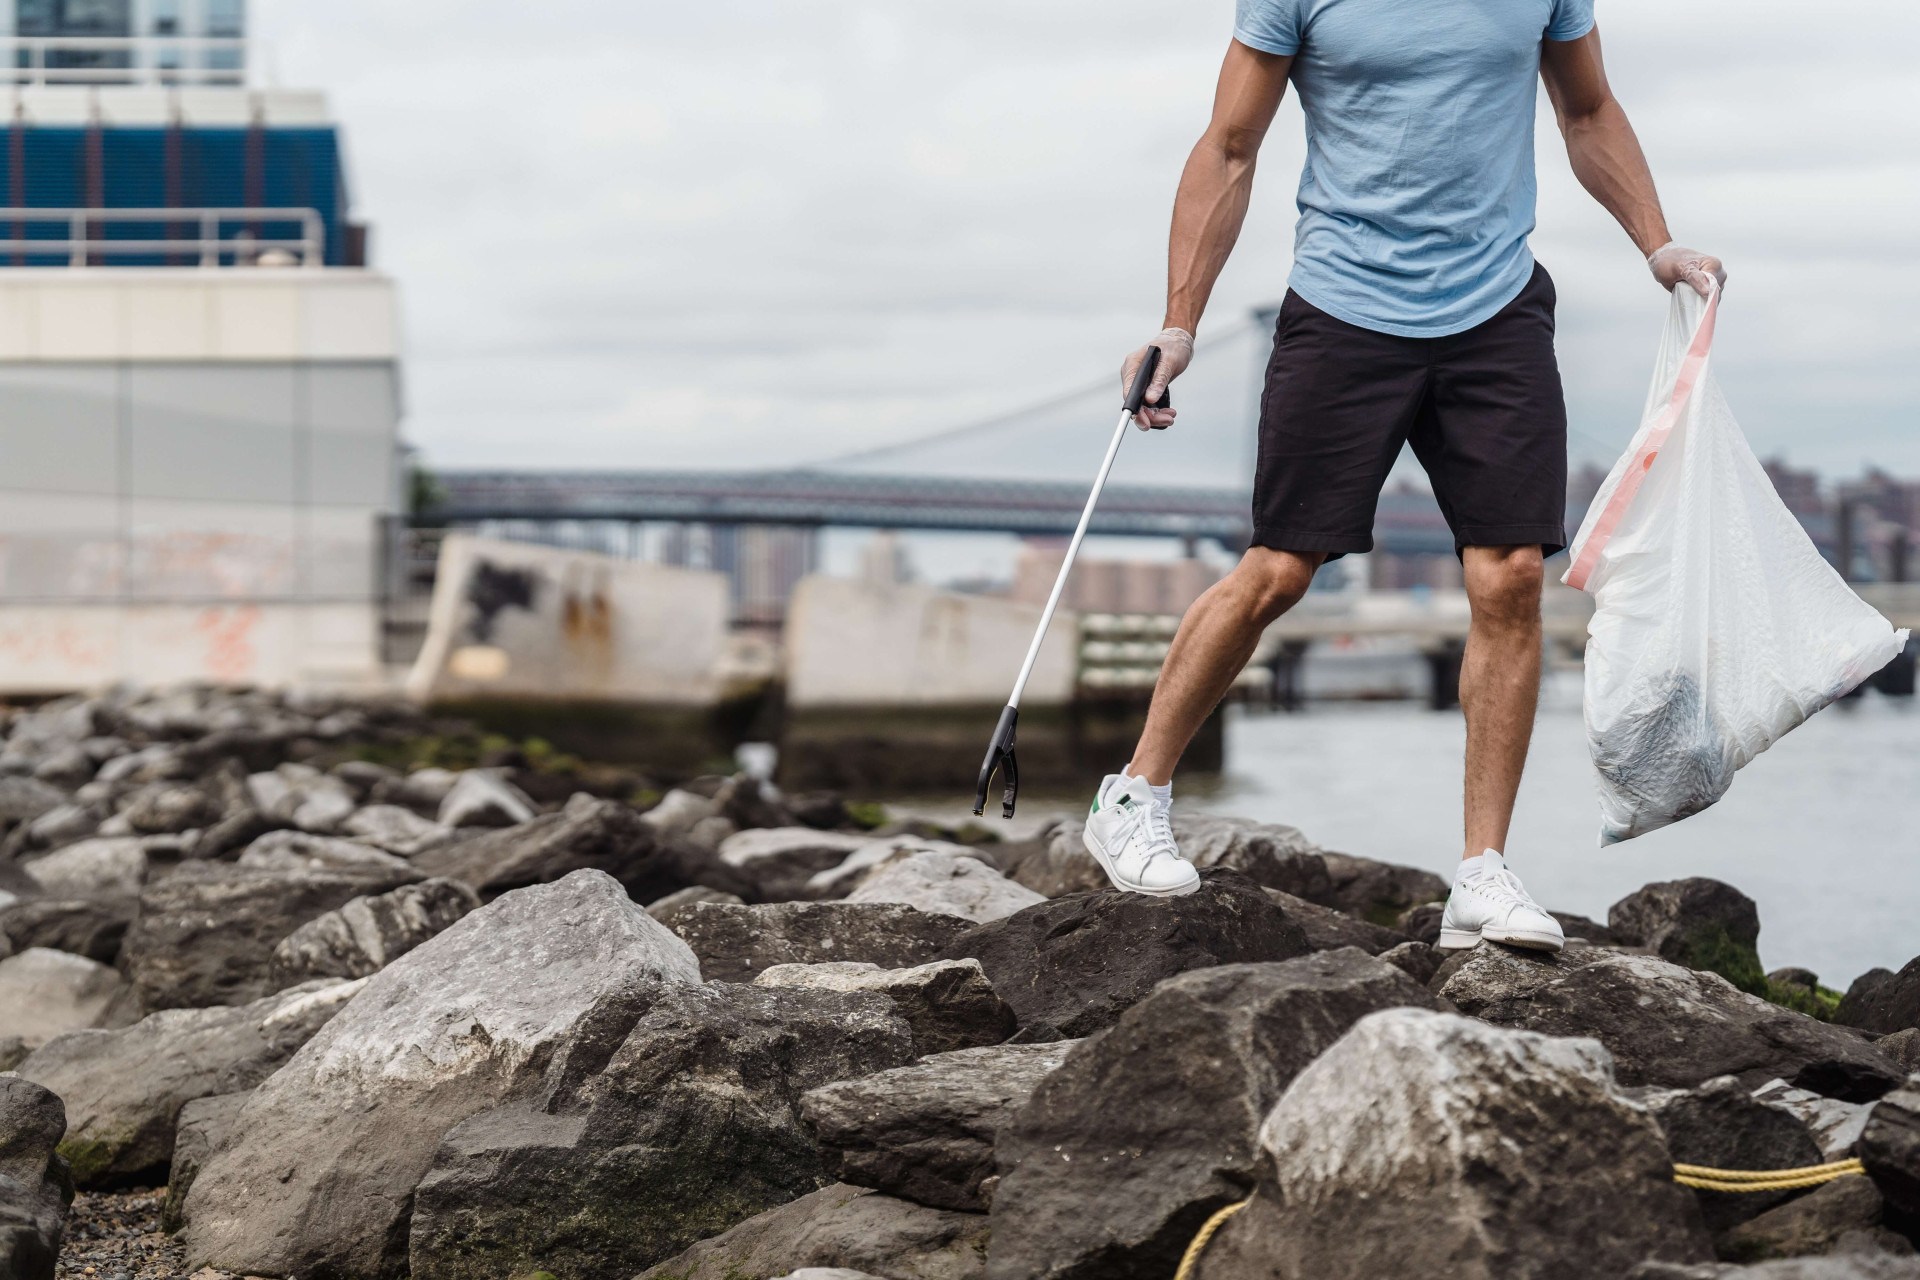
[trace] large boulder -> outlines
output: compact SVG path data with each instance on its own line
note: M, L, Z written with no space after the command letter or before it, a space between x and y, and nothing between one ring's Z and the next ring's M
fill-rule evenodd
M1482 945L1440 970L1440 992L1463 1012L1495 1024L1562 1036L1593 1036L1608 1048L1623 1084L1689 1088L1715 1076L1734 1075L1752 1087L1778 1076L1800 1087L1848 1101L1869 1101L1901 1083L1906 1073L1862 1037L1739 991L1717 973L1688 969L1648 955L1579 947L1553 955Z
M36 1048L63 1034L104 1025L124 993L121 975L112 968L76 954L37 947L0 959L0 1035L19 1038L27 1048Z
M903 969L885 969L861 961L774 965L758 973L753 984L765 987L874 992L888 997L912 1030L915 1053L921 1056L1001 1043L1014 1033L1018 1024L1014 1012L993 989L977 960L942 960Z
M1856 1147L1868 1174L1890 1202L1904 1214L1920 1216L1920 1081L1882 1097L1868 1115Z
M815 891L808 886L813 877L841 866L853 854L873 849L886 850L891 846L866 835L816 830L805 826L746 829L721 840L717 852L720 861L743 876L753 886L757 900L768 902L792 901L839 895ZM653 824L679 836L693 825L676 822L665 801L647 816L661 815ZM669 794L688 798L676 804L690 813L698 809L704 818L716 814L711 802L683 791Z
M1843 1248L1889 1249L1911 1254L1914 1248L1907 1240L1882 1226L1886 1202L1869 1178L1849 1174L1818 1187L1731 1228L1716 1241L1720 1258L1738 1262L1830 1254Z
M1084 823L1076 820L1050 823L1036 839L1005 850L1002 864L1008 877L1047 898L1061 897L1072 893L1104 890L1111 887L1110 880L1083 843Z
M1834 1017L1835 1022L1877 1034L1892 1034L1920 1026L1920 956L1909 962L1897 973L1882 969L1871 970L1857 978L1842 999Z
M1277 902L1301 925L1314 951L1336 950L1346 947L1356 947L1372 955L1379 955L1412 940L1408 935L1330 907L1324 906L1273 888L1267 888L1266 893Z
M438 877L376 895L358 897L302 925L276 946L270 959L269 983L275 990L318 978L352 979L371 975L479 907L479 897L470 887L458 881Z
M160 1180L172 1160L175 1130L182 1106L197 1098L252 1089L280 1067L351 998L358 984L333 982L282 993L244 1006L160 1011L125 1029L79 1031L52 1040L19 1065L18 1073L60 1094L67 1108L67 1132L60 1149L70 1163L77 1186L93 1188Z
M1438 1002L1402 972L1355 949L1277 962L1207 968L1173 977L1125 1012L1113 1029L1078 1046L1000 1133L996 1150L1001 1180L994 1194L990 1275L1007 1279L1171 1275L1187 1243L1211 1212L1243 1198L1256 1173L1258 1126L1294 1076L1365 1015L1403 1005L1433 1008Z
M172 1160L168 1170L167 1193L161 1216L161 1229L173 1234L185 1224L185 1202L193 1182L211 1154L228 1139L250 1096L249 1091L198 1098L185 1103L180 1111L174 1135Z
M1777 1078L1753 1090L1753 1099L1793 1117L1804 1126L1820 1150L1822 1162L1851 1157L1870 1115L1878 1103L1853 1103L1826 1097L1808 1090L1796 1088Z
M1690 1193L1672 1180L1669 1156L1655 1122L1615 1089L1606 1050L1592 1040L1560 1039L1493 1027L1451 1014L1398 1008L1369 1016L1297 1076L1260 1127L1263 1173L1251 1203L1220 1230L1197 1270L1202 1280L1376 1280L1380 1276L1442 1274L1467 1280L1613 1280L1645 1258L1685 1263L1712 1259L1708 1237Z
M602 1071L583 1087L507 1104L469 1118L448 1133L414 1196L410 1251L412 1280L480 1280L545 1270L577 1280L617 1280L819 1186L826 1180L821 1154L796 1114L795 1099L809 1088L903 1064L912 1058L911 1033L886 999L874 994L784 990L714 983L662 989Z
M1648 1089L1638 1098L1660 1127L1674 1162L1721 1169L1758 1170L1797 1168L1820 1164L1826 1158L1805 1123L1786 1109L1767 1105L1732 1077L1718 1077L1692 1090ZM1767 1211L1800 1193L1791 1191L1733 1193L1700 1189L1695 1192L1710 1230L1718 1232Z
M1328 851L1321 854L1330 882L1324 897L1307 892L1299 895L1379 925L1392 927L1406 910L1419 904L1445 900L1450 892L1449 882L1431 871Z
M603 873L580 870L556 882L503 895L372 976L353 1001L251 1096L228 1142L207 1160L186 1199L186 1249L194 1264L253 1274L368 1276L404 1274L413 1193L445 1134L460 1121L512 1098L553 1091L599 1067L651 1003L659 982L698 983L700 971L690 951Z
M426 875L461 880L487 899L521 886L554 881L579 869L592 868L614 876L637 901L647 901L685 885L685 881L662 877L653 829L629 806L578 792L559 812L541 815L529 821L417 854L411 862Z
M355 839L409 859L428 850L463 838L459 832L422 817L407 807L390 804L374 804L359 809L342 824L341 832Z
M988 1229L985 1215L931 1208L859 1187L837 1183L759 1215L642 1272L635 1280L778 1280L804 1268L838 1268L894 1280L981 1280Z
M918 1203L940 1208L984 1213L989 1205L982 1185L995 1175L995 1140L1044 1079L1062 1064L1077 1041L1043 1045L1001 1045L935 1054L915 1064L813 1090L801 1099L801 1115L822 1146L829 1173L843 1182L871 1187Z
M694 950L707 980L746 983L768 967L781 964L812 964L827 961L862 961L888 968L907 968L937 959L975 926L961 918L924 912L901 904L822 902L738 905L697 901L671 910L663 921Z
M15 952L41 947L72 953L105 964L113 964L139 907L136 897L112 898L34 898L0 908L0 935L7 941L0 945L0 956L6 955L6 943Z
M1760 925L1756 903L1735 888L1717 880L1699 877L1650 884L1609 907L1607 928L1620 944L1648 948L1665 960L1688 968L1719 973L1740 989L1755 995L1766 995L1767 979L1756 952Z
M975 857L920 849L886 865L848 894L845 901L856 903L888 902L905 904L923 911L960 917L978 923L1000 919L1047 900L1044 896L1007 878Z
M75 1192L68 1172L56 1149L66 1126L61 1098L43 1087L21 1078L0 1075L0 1275L10 1280L53 1280L65 1229L67 1213Z
M1302 927L1245 876L1228 869L1202 871L1200 888L1180 897L1155 897L1112 890L1057 898L974 929L947 950L947 957L978 959L995 989L1016 1010L1025 1040L1078 1038L1112 1025L1125 1010L1146 996L1158 982L1188 970L1224 964L1284 960L1307 953L1311 949Z
M1238 870L1260 885L1317 902L1333 888L1322 850L1292 826L1259 822L1249 819L1192 813L1182 809L1176 811L1171 825L1182 856L1199 868L1223 867Z
M301 925L360 896L380 893L423 877L403 863L399 870L375 866L271 869L221 863L190 862L142 892L139 916L125 936L120 964L147 1009L244 1004L271 993L270 960L277 945ZM306 858L289 848L268 854L273 860Z

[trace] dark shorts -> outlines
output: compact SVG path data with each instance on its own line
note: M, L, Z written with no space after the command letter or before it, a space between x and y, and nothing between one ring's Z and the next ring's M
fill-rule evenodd
M1457 547L1540 544L1548 556L1566 546L1566 412L1553 344L1555 292L1549 275L1539 266L1521 293L1490 319L1464 332L1439 338L1409 338L1372 331L1335 318L1288 290L1280 311L1262 399L1253 516L1253 544L1274 549L1339 555L1370 551L1377 498L1403 443L1409 443L1428 475Z

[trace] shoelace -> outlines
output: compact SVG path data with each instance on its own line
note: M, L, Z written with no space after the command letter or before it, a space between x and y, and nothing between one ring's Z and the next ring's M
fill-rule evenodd
M1538 909L1516 876L1508 870L1495 873L1484 874L1470 882L1470 887L1481 896L1505 905Z
M1150 864L1155 858L1165 856L1178 859L1178 849L1170 825L1170 814L1152 802L1136 808L1135 833L1139 834L1143 823L1146 847L1142 866Z

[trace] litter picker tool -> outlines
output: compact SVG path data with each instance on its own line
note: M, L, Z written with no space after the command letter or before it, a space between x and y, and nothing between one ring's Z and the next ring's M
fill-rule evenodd
M999 772L1003 789L1003 818L1012 818L1019 784L1015 745L1019 704L1092 516L1130 422L1144 404L1146 393L1162 356L1158 346L1149 346L1128 390L1120 418L1083 509L1008 702L997 721L978 779L974 815L983 814L994 773ZM1166 407L1169 397L1164 393L1156 407Z

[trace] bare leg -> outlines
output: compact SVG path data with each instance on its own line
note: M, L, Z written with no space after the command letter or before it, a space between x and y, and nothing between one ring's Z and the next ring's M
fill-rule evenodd
M1265 627L1288 610L1305 592L1325 555L1250 548L1233 572L1205 592L1187 611L1173 641L1154 691L1145 728L1127 772L1158 786L1170 782L1181 753L1251 657Z
M1515 800L1529 746L1539 691L1542 646L1541 601L1543 562L1539 546L1465 547L1464 577L1473 616L1461 668L1460 699L1467 726L1465 761L1465 857L1475 857L1488 848L1504 851Z

